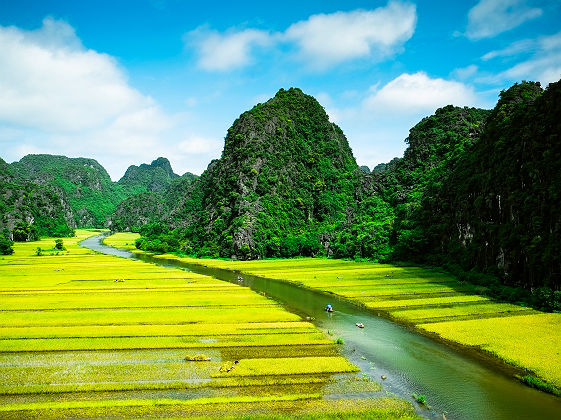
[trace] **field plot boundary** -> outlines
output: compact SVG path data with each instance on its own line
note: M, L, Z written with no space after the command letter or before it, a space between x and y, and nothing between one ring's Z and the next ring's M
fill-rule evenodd
M77 231L78 237L63 239L67 250L58 255L35 256L34 249L39 246L47 248L52 239L45 239L35 243L17 243L14 255L0 258L0 413L9 416L63 417L68 415L89 416L107 409L118 417L128 417L130 410L161 415L160 407L169 407L173 412L182 413L183 407L219 407L227 414L228 406L235 406L237 414L244 414L244 405L261 413L276 405L293 411L301 409L299 401L315 401L322 406L326 387L343 377L355 377L358 369L338 353L334 340L297 315L287 312L280 304L241 285L227 283L207 276L132 260L98 254L78 246L79 241L98 232ZM365 385L381 412L385 410L379 384ZM414 416L411 404L392 398L388 404ZM351 388L339 387L337 392L350 392Z

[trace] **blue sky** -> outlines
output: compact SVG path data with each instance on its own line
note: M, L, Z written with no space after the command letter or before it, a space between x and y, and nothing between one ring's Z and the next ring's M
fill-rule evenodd
M409 128L444 105L493 107L500 91L521 80L537 80L544 86L561 78L561 2L540 0L408 1L345 0L262 2L200 1L182 0L80 1L19 0L0 2L0 156L10 163L29 153L47 153L96 158L107 169L114 180L119 179L130 164L145 163L161 155L169 158L176 173L201 173L212 159L220 157L226 130L242 112L271 97L280 88L298 87L316 97L347 136L358 163L372 167L402 154Z

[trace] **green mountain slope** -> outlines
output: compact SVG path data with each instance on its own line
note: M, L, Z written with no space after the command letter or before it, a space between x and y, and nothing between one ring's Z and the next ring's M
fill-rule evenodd
M99 227L103 226L108 215L112 213L118 203L126 197L121 187L113 183L105 169L94 159L78 158L69 158L64 156L44 155L28 155L11 165L17 178L23 181L29 181L39 185L51 187L59 195L66 197L72 208L77 226L82 227Z
M33 239L39 236L68 236L73 234L74 223L72 210L68 202L62 197L54 192L48 186L42 186L29 182L22 181L16 178L13 168L0 158L0 230L7 229L11 234L17 226L21 232L25 233L24 237L15 239Z
M185 222L179 220L177 215L175 222L172 216L173 209L179 207L189 195L189 191L193 183L198 177L188 172L181 177L176 176L166 186L161 188L158 192L144 192L133 195L120 203L110 217L108 221L108 226L114 231L139 231L142 226L149 224L164 224L168 226ZM150 185L149 182L143 185Z
M179 178L179 175L175 174L172 169L169 160L160 156L150 164L141 164L140 166L130 165L122 178L118 182L123 188L127 196L147 192L163 192L166 188L170 186L173 180Z
M447 222L443 226L447 260L457 262L467 269L474 268L497 275L509 285L531 288L547 286L557 290L561 287L561 218L558 210L561 204L561 82L553 83L543 92L538 83L522 82L503 92L487 123L480 141L460 159L445 189L444 200L451 204ZM558 299L561 308L561 294Z
M355 212L356 204L355 195L359 189L361 173L346 139L340 128L329 121L327 114L318 102L298 89L281 90L271 99L242 114L227 132L222 158L211 163L206 171L172 210L171 217L173 226L177 227L185 249L204 255L234 256L241 258L326 254L329 240L321 240L345 225Z

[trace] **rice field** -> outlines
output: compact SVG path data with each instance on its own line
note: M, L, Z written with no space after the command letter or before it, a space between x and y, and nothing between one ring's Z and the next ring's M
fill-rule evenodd
M418 267L401 267L384 264L339 260L306 258L281 260L236 261L184 258L171 255L162 255L157 258L171 258L194 264L203 264L209 267L235 270L244 273L288 282L345 298L396 321L412 326L422 331L465 346L474 347L483 353L493 355L507 363L526 370L553 385L561 388L561 314L545 314L522 306L497 302L475 293L473 288L446 274Z
M16 243L14 255L0 257L0 418L178 417L193 416L257 416L269 414L326 417L330 413L341 413L349 418L416 418L412 404L384 395L379 384L358 377L356 367L340 355L333 338L325 335L312 324L285 310L278 303L247 288L194 273L96 253L78 245L79 241L99 232L79 230L76 238L64 238L65 251L53 251L54 239L46 239L32 243ZM118 247L130 244L129 233L107 240Z
M135 244L136 239L140 238L140 234L136 233L126 232L120 233L122 232L117 232L103 239L103 243L109 246L114 246L112 247L123 249L132 250L136 249Z

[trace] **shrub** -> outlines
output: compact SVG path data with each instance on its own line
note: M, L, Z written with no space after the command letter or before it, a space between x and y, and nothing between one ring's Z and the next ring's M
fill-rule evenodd
M9 255L13 254L14 250L13 249L13 245L14 243L8 239L2 236L0 236L0 255Z
M423 395L412 394L413 397L417 402L418 403L422 405L426 405L426 397L427 396Z

